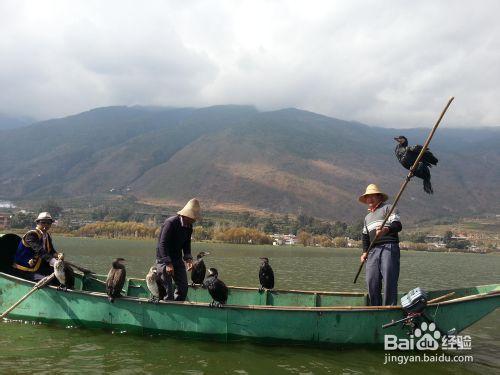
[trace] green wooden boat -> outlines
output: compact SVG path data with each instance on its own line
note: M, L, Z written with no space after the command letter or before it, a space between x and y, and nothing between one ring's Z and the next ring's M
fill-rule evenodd
M287 290L277 290L261 292L256 288L230 287L228 302L223 308L210 307L211 298L205 289L198 287L190 287L187 302L161 302L157 304L149 302L149 293L144 279L128 278L124 287L124 297L115 300L113 304L109 302L105 293L105 276L77 275L75 289L64 292L52 286L45 287L32 295L10 313L9 319L87 328L97 328L143 334L164 334L207 338L225 341L245 339L255 341L314 345L383 344L385 334L394 334L401 338L407 337L407 331L399 324L383 330L382 325L402 318L406 315L400 306L370 307L366 293L349 292L351 293ZM433 291L429 292L429 299L447 297L428 305L425 312L442 332L452 331L459 333L500 306L500 284L494 284L467 288ZM0 312L5 311L33 288L34 283L10 275L5 263L0 260L0 297Z
M255 288L231 287L227 306L220 308L209 307L210 298L206 290L198 287L189 287L188 302L162 302L155 304L148 302L149 295L144 279L129 278L125 286L126 296L117 300L112 304L108 302L103 283L104 276L90 277L79 275L74 290L60 291L51 285L36 292L10 313L9 319L41 322L69 326L106 329L144 334L162 333L213 338L224 341L246 339L257 341L305 344L383 344L385 334L395 334L402 338L406 337L406 331L400 324L383 330L383 324L405 317L401 307L367 307L367 295L363 293L348 293L278 290L260 292ZM430 299L453 293L452 299L427 305L426 313L442 331L460 332L500 306L500 284L467 288L429 292ZM0 308L3 312L32 289L34 283L0 272Z

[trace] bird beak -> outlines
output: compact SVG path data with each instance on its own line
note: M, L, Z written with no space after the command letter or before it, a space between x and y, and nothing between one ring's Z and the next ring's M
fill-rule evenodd
M399 141L399 138L395 137L394 140Z

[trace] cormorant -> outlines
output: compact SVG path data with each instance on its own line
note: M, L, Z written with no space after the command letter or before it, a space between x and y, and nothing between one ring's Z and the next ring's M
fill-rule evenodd
M218 273L217 269L213 268L209 268L209 275L205 281L204 285L208 290L213 300L210 304L211 307L221 307L227 302L228 294L228 289L224 282L218 278Z
M64 260L64 253L59 253L57 259L54 264L54 273L56 277L60 284L57 289L61 289L65 291L69 288L70 289L74 289L75 279L75 275L73 270Z
M154 303L158 303L160 299L161 301L166 295L166 291L163 285L157 272L157 268L153 265L146 276L146 280L147 286L150 291L152 296L149 301Z
M109 272L107 276L106 285L106 289L108 296L109 302L113 303L115 298L121 297L121 292L125 282L126 278L126 271L125 267L123 263L126 260L122 258L117 258L112 262L112 267Z
M269 259L266 257L261 257L262 262L260 266L259 272L259 276L260 286L259 291L263 291L265 289L273 289L274 287L274 273L272 268L269 263Z
M403 167L410 170L417 158L423 146L417 145L409 148L407 138L403 136L393 138L398 142L398 144L395 149L395 153L397 158ZM424 191L429 194L433 194L433 191L431 183L431 179L430 168L438 163L438 159L428 150L426 150L414 173L415 176L422 179Z
M192 266L191 275L192 285L198 284L203 285L206 273L206 267L202 258L205 256L211 254L208 252L201 251L197 256L197 257L196 261L194 261Z

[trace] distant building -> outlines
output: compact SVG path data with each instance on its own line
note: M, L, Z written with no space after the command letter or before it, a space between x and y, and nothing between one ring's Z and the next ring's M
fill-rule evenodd
M0 212L0 228L6 228L10 227L10 219L11 215L10 213L6 213Z
M346 237L347 245L348 248L358 248L362 246L362 241L349 238L350 237Z
M0 201L0 209L11 209L16 207L12 202L8 201Z
M435 248L445 248L446 246L446 244L442 242L432 242L428 243L428 249Z
M427 235L425 238L425 242L428 243L443 243L444 239L444 236L438 235Z
M290 245L294 245L298 243L297 236L296 236L292 234L274 234L270 236L273 240L273 246Z
M459 236L453 236L452 235L451 240L459 241L462 241L469 240L469 237L467 236L461 235L457 235Z

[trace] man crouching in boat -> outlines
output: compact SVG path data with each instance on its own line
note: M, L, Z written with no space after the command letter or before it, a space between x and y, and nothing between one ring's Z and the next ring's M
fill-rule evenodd
M16 276L33 281L37 281L50 274L53 273L53 266L57 258L57 253L54 249L51 237L48 232L54 220L48 212L41 212L36 219L36 228L27 232L19 243L14 259L14 272Z
M186 268L188 272L192 269L191 241L191 237L193 230L193 223L200 218L200 205L198 199L191 199L182 210L178 211L176 215L166 219L161 228L157 247L156 266L162 282L167 292L165 299L168 300L185 301L188 290L188 282ZM176 287L175 296L173 289L173 281L175 281Z
M368 205L368 209L369 213L365 217L362 235L363 249L363 253L360 258L361 262L367 262L366 267L366 279L371 306L390 305L397 305L397 289L400 267L400 253L398 232L402 229L399 214L396 209L391 215L382 229L381 226L387 214L391 209L391 205L384 203L389 197L374 184L370 184L366 189L366 193L359 197L360 202ZM372 249L367 253L370 244L376 237L377 238ZM382 280L384 284L384 294L383 301L381 294Z

